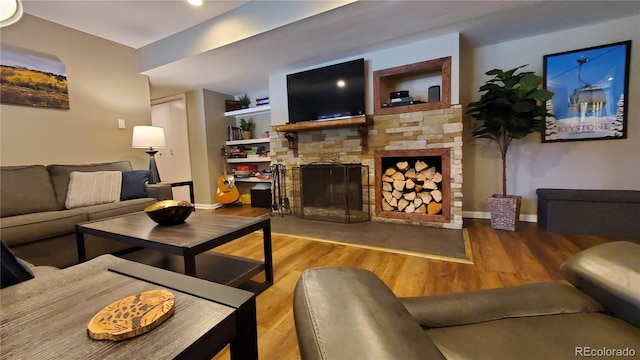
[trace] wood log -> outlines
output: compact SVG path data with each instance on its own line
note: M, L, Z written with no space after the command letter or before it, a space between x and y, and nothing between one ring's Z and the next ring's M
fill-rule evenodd
M408 204L409 206L409 201L407 201L407 200L403 198L398 200L398 205L397 207L399 211L403 211Z
M428 168L428 165L424 162L420 160L417 160L414 166L417 172L421 172L423 170Z
M401 162L397 162L396 165L397 169L404 172L405 171L409 169L409 165L408 161L399 161Z
M382 185L383 185L382 190L385 191L389 191L389 192L393 190L392 184L388 182L383 182Z
M424 182L423 187L425 189L434 190L438 189L438 187L436 183L430 180L428 180Z
M150 331L162 323L174 313L175 307L175 299L173 293L167 290L151 290L123 298L112 303L94 315L87 325L87 332L90 338L97 340L108 340L119 341L140 335Z
M393 183L393 188L399 191L403 191L404 190L406 181L402 180L394 180Z
M395 210L395 207L391 206L385 199L382 199L382 210L385 211L391 211Z
M385 182L389 182L389 183L393 182L393 180L390 176L384 175L382 177L382 181Z
M423 205L423 201L422 198L418 196L413 201L413 203L416 209Z
M439 203L440 202L442 201L442 194L440 190L434 190L430 192L430 193L434 201Z
M401 191L395 190L392 192L392 196L397 199L398 199L402 198L403 192Z
M404 212L409 213L414 213L415 211L415 207L413 203L411 202L405 207Z
M436 172L431 180L436 183L441 183L443 179L442 178L442 174L438 172Z
M414 191L417 192L417 193L422 191L423 187L422 185L416 184L414 188Z
M405 188L410 190L415 188L416 183L411 179L410 178L406 180L405 184Z
M418 207L416 207L416 209L414 213L419 214L426 214L427 210L427 206L424 205L426 204L423 204Z
M416 172L415 168L411 168L407 170L404 175L406 176L404 177L415 180L417 176L417 172Z
M384 174L385 175L390 176L397 172L398 171L394 168L390 168L392 167L388 168L387 168Z
M393 196L389 202L388 201L389 205L390 205L395 208L398 206L398 200L395 198Z
M393 198L395 198L392 196L392 192L388 191L383 191L382 194L383 198L388 202Z
M426 180L427 182L427 177L425 173L422 172L417 174L416 179L417 182L424 183Z
M436 172L436 171L435 167L431 167L427 169L420 172L420 173L425 175L427 180L431 180Z
M432 196L427 192L421 192L419 194L421 198L425 204L429 204L432 200Z
M413 201L416 197L418 195L414 192L403 193L403 198L409 201Z
M442 204L435 202L430 202L427 207L427 211L429 215L433 215L437 214L441 211L442 207Z
M404 174L400 172L397 172L390 176L394 180L405 180L405 178Z

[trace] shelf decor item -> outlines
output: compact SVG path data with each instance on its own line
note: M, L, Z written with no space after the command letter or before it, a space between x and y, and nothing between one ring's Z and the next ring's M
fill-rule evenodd
M490 70L484 74L494 77L480 87L479 92L485 92L478 101L468 104L467 113L482 123L472 133L473 137L489 139L496 142L500 150L502 162L502 195L493 195L489 200L491 216L492 228L516 231L520 210L521 196L507 195L506 165L507 153L509 146L514 139L521 139L534 132L542 132L545 126L542 117L551 115L547 113L545 103L555 94L545 89L537 89L542 83L542 78L532 72L515 73L527 64L507 71L499 69Z
M251 119L247 120L243 118L241 119L240 120L240 128L242 129L243 133L243 139L248 140L248 139L252 139L252 133L255 123L251 122Z
M242 95L243 96L238 97L238 101L240 104L242 109L244 109L248 108L251 103L251 101L250 97L246 94Z
M552 114L545 117L545 131L542 135L542 142L553 142L587 140L622 139L627 138L628 98L630 55L631 40L622 42L553 54L544 56L544 79L543 86L557 94L547 103L548 111Z

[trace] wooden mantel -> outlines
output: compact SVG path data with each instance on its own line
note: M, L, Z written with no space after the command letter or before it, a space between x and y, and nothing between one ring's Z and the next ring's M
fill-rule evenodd
M275 130L279 132L284 132L288 142L288 148L294 150L294 156L297 157L298 146L297 133L304 131L314 131L340 128L357 127L361 139L362 153L365 154L368 152L368 144L367 140L368 132L368 127L373 124L373 116L367 115L360 115L362 116L357 116L340 119L316 121L309 121L291 124L276 125Z

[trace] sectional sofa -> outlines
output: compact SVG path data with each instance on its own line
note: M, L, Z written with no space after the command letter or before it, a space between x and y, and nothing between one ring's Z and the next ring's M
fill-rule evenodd
M171 188L170 184L156 184L150 185L145 183L146 170L133 170L130 161L118 161L106 163L77 165L51 165L5 166L0 168L0 238L15 252L16 256L36 265L43 265L64 268L78 263L75 233L75 224L140 211L157 201L172 198ZM87 189L91 190L91 186L84 184L96 182L94 175L115 175L121 178L120 189L115 202L112 194L104 198L86 193ZM88 259L103 254L122 250L126 247L119 243L89 236L86 241ZM110 176L111 183L118 182ZM70 193L70 181L74 179ZM121 176L113 172L122 172Z

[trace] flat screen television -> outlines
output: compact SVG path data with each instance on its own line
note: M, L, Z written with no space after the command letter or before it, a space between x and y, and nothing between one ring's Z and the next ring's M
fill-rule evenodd
M361 115L365 115L365 73L364 58L287 75L287 88L289 123L317 120L329 120Z

